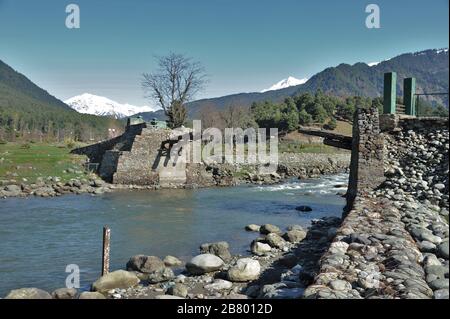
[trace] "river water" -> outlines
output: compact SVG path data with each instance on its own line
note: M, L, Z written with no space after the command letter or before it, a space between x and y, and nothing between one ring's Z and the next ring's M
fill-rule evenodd
M249 243L258 235L244 231L244 226L251 223L260 224L271 223L283 228L292 224L309 225L311 219L327 216L340 216L346 200L337 194L346 190L335 186L348 183L348 175L342 174L307 181L290 180L278 185L264 186L242 186L222 188L208 188L193 190L123 191L98 196L84 195L68 195L56 198L0 199L0 298L10 290L25 287L37 287L48 291L65 286L67 264L79 265L82 288L87 288L99 276L101 269L102 227L107 224L111 229L111 270L122 269L132 255L141 254L161 256L174 255L185 261L197 253L199 245L206 242L228 241L232 253L248 254ZM297 212L295 206L306 205L313 207L313 212Z

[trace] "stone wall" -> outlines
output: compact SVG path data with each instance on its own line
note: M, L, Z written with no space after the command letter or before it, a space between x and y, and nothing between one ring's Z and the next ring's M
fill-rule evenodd
M366 144L378 129L371 124L376 123L377 113L360 110L357 115L359 122L355 125L356 139L354 140L351 170L351 186L354 196L329 248L320 260L320 270L316 273L312 284L305 290L304 298L368 298L449 299L449 227L448 223L449 207L449 141L448 118L417 118L394 115L382 115L380 123L384 134L379 134L380 139L384 140L384 156L380 162L380 147L368 148L361 144ZM385 180L380 186L378 181L372 184L366 182L370 175L359 175L366 164L373 165L372 159L377 163L376 175L379 173L378 163L382 162ZM377 180L379 175L374 176Z
M170 139L170 130L147 128L143 128L140 135L135 136L131 149L128 151L122 151L117 164L117 168L112 179L113 183L120 184L151 185L158 184L159 180L159 173L161 168L171 164L166 162L166 157L163 152L163 143Z
M380 131L378 109L374 108L366 109L358 108L354 116L352 147L349 182L347 196L348 207L350 207L357 196L377 187L384 181L383 152L384 142L384 138Z
M86 155L91 163L101 163L105 152L109 150L126 151L130 150L135 136L140 134L145 125L136 125L132 126L128 126L123 134L117 137L91 145L75 149L70 153L81 155Z

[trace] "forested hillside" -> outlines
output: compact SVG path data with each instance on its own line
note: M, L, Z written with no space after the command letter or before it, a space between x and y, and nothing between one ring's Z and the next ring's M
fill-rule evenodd
M102 139L108 137L108 129L122 130L123 123L111 118L80 114L73 110L61 101L51 95L46 91L40 88L23 75L17 72L0 60L0 139L5 140L27 139L34 140L59 140L70 139L87 141Z

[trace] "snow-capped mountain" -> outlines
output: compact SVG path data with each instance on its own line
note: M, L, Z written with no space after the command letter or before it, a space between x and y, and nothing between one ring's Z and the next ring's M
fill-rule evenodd
M112 100L105 97L95 95L87 93L73 97L65 101L63 101L73 109L80 113L91 114L101 116L111 116L117 118L123 118L131 116L138 113L145 112L155 111L157 109L150 106L136 106L128 104L122 104Z
M294 86L306 83L308 80L307 78L299 79L298 79L294 77L290 76L286 79L284 79L273 85L269 88L261 91L261 93L263 93L269 91L278 90L292 86Z

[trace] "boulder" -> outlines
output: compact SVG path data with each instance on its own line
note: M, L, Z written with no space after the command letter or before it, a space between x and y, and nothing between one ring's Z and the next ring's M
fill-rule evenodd
M283 236L284 239L292 243L298 243L302 241L302 240L306 238L307 232L303 230L294 229L286 232Z
M271 224L265 224L260 227L260 233L266 235L271 233L280 234L282 233L280 229L276 226Z
M146 279L148 282L153 284L167 281L171 280L175 278L174 272L169 268L165 267L163 268L158 270L152 273L148 274L146 274Z
M258 261L250 258L241 258L243 259L238 259L235 265L231 267L228 271L228 277L230 281L237 282L244 282L248 281L255 280L259 277L261 269L260 265Z
M79 299L106 299L106 298L102 293L96 292L82 292L79 297Z
M22 191L20 186L16 185L6 185L8 186L4 187L5 194L10 197L16 197L20 195Z
M245 230L248 231L259 232L261 227L262 226L254 224L250 224L246 226L245 225Z
M265 241L272 247L282 249L286 244L285 240L277 234L275 233L271 233L266 236Z
M266 255L266 254L271 252L271 246L265 243L264 243L257 241L253 241L251 245L251 252L256 255L261 256Z
M176 283L176 284L170 287L169 288L167 292L170 295L186 298L188 294L188 287L185 285L180 283Z
M77 289L73 288L61 288L54 291L53 291L51 295L52 295L53 299L73 299L76 297L77 293Z
M6 299L52 299L52 296L47 292L43 290L36 288L23 288L19 289L11 290L5 298Z
M125 289L131 287L136 286L140 281L138 277L137 277L135 273L123 270L118 270L107 274L101 277L96 281L94 282L92 287L94 291L102 292L117 288Z
M186 268L189 273L195 275L201 275L210 272L216 271L220 269L224 264L223 260L217 256L212 254L201 254L193 258L186 264Z
M163 261L158 257L154 256L136 255L136 256L131 257L126 266L127 270L132 271L138 271L144 273L152 273L165 268L165 265Z
M345 254L347 251L349 246L350 245L345 242L341 241L338 241L331 243L329 250L330 253L333 254Z
M231 259L231 255L229 251L229 245L227 242L221 241L222 242L210 243L206 243L201 245L200 248L200 252L206 254L211 254L215 255L219 257L223 260L226 261L230 259Z
M166 256L163 261L165 265L165 266L170 267L177 267L182 265L182 261L175 257L168 255L170 256Z
M232 283L229 281L221 279L215 279L213 283L205 285L204 288L208 290L222 290L231 289L232 287Z
M438 246L437 251L437 252L440 257L448 260L449 258L449 242L450 241L446 240Z
M302 205L300 206L299 206L295 208L297 211L306 212L311 212L312 210L312 208L310 206Z

